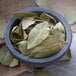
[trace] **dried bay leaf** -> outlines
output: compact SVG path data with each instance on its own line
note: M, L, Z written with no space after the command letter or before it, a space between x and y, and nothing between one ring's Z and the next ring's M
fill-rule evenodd
M9 67L13 67L17 66L19 62L18 61L18 60L14 58L12 62L10 63Z
M24 35L23 39L26 40L28 36L24 30L23 33L23 37Z
M46 0L35 0L36 4L40 7L51 8L51 6L50 6L48 1Z
M7 65L11 67L15 67L16 66L15 63L12 63L14 58L11 54L5 44L1 49L0 47L0 63L4 65ZM11 62L13 66L10 66ZM18 64L17 63L17 65L18 65Z
M6 53L4 58L2 62L3 65L10 65L11 61L12 63L13 57L7 49L7 53Z
M0 11L0 29L1 33L0 31L0 37L3 38L4 36L4 31L6 23L6 20Z
M40 47L35 47L35 48L31 50L31 55L30 56L34 58L43 58L51 56L57 53L58 51L59 53L60 47L58 46L52 47L50 48L42 46L38 46Z
M65 31L63 25L62 26L61 22L58 22L55 26L54 28L55 30L59 30L64 33Z
M60 51L60 50L63 46L65 44L61 41L60 43L59 39L55 39L55 37L51 36L47 38L40 44L40 45L32 49L31 50L31 55L29 55L35 58L41 58L51 56L55 54Z
M42 13L40 16L41 19L48 21L52 20L55 24L56 22L56 20L54 19L55 18L46 13Z
M18 43L17 42L18 48L23 55L25 55L27 52L27 44L26 46L27 41L22 41Z
M23 38L23 34L22 25L21 24L15 28L11 33L10 37L12 42L15 43L21 41Z
M69 23L70 24L74 24L72 23L76 22L76 10L72 10L64 13L64 17L66 18Z
M46 39L49 34L49 26L48 22L44 21L44 22L37 24L30 32L28 38L27 45L27 49L30 49L38 45L45 39Z
M22 19L24 17L36 17L38 15L36 13L30 12L18 12L14 14L18 19Z
M70 60L71 58L71 50L69 49L64 56L60 59L59 60L59 61Z
M0 48L0 63L2 63L6 53L7 53L6 49L7 50L6 46L2 46L4 47Z
M24 17L22 20L22 26L23 30L27 29L29 26L35 23L35 21L33 17Z

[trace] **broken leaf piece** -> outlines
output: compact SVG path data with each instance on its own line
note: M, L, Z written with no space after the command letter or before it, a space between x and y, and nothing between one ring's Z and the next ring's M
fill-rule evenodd
M22 20L22 26L23 30L27 29L29 26L35 23L35 21L33 17L24 17Z
M22 40L23 38L23 34L22 25L21 24L15 28L11 33L10 37L12 42L15 43Z
M27 49L30 49L38 45L45 39L46 39L49 34L49 26L48 22L45 21L36 25L35 26L30 32L29 35L27 43Z
M76 22L76 10L72 10L64 13L64 17L66 18L69 23L70 24L74 24L72 23Z
M22 19L24 17L36 17L38 15L36 13L30 12L18 12L14 14L17 18L18 19Z
M0 31L0 37L3 38L4 38L4 31L6 23L6 20L0 11L0 29L1 33Z
M18 61L18 60L14 58L10 64L9 67L13 67L17 66L19 62Z
M27 44L26 46L27 41L22 41L18 43L17 42L18 48L23 55L25 55L27 52Z

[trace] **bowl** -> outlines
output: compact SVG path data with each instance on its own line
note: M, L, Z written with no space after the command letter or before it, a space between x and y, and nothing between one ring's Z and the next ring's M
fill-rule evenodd
M28 58L28 57L23 55L20 53L14 48L10 39L10 33L13 26L19 23L19 20L14 16L11 17L7 24L5 31L5 36L4 34L5 38L5 41L6 45L11 53L13 56L14 54L15 59L16 58L21 62L28 65L29 66L34 67L38 67L38 68L47 66L53 63L54 62L55 62L65 54L69 48L71 44L72 38L72 34L70 26L64 17L56 12L50 9L45 8L34 7L30 8L24 9L18 12L35 12L39 13L44 12L52 16L62 23L65 29L66 41L66 43L65 43L63 48L56 54L47 58L37 59L32 58Z

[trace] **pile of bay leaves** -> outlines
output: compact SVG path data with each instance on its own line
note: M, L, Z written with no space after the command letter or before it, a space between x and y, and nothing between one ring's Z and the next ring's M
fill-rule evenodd
M45 58L53 55L59 52L62 47L64 46L65 40L65 30L62 24L52 16L48 14L43 12L44 13L39 13L39 14L34 12L30 12L24 13L19 12L15 14L16 18L20 20L19 24L14 26L11 31L10 38L13 45L15 49L24 55L28 57L37 58Z

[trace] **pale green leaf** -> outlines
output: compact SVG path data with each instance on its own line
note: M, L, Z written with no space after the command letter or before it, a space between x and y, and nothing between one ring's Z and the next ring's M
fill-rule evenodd
M49 26L48 22L44 21L44 22L37 24L30 32L28 38L27 45L27 49L30 49L38 45L45 39L46 39L49 34Z
M19 62L18 61L18 60L14 58L10 64L9 67L13 67L17 66Z
M71 10L69 11L64 13L64 17L66 18L69 23L70 24L74 24L72 23L76 22L76 10Z
M65 31L64 27L61 22L59 22L55 25L54 29L57 30L59 30L64 33Z
M35 23L35 21L33 17L24 17L22 20L22 26L23 30L27 29L29 26Z
M5 46L7 45L3 46L0 50L0 60L1 64L6 65L8 65L12 62L13 58L13 57L8 50L9 49Z
M4 58L2 64L6 65L10 65L11 61L12 63L13 57L9 51L6 52L8 53L6 53Z
M24 35L23 39L25 40L29 37L28 36L24 30L23 32L23 37Z
M30 12L18 12L14 14L18 19L22 19L24 17L36 17L38 15L36 13Z
M49 6L49 1L45 0L35 0L36 4L40 7L51 8L50 4Z
M61 61L70 60L71 58L71 50L69 49L63 57L61 57L59 61Z
M35 47L35 48L31 50L31 55L30 56L34 58L43 58L51 56L57 53L58 51L59 53L60 47L58 46L52 47L50 48L42 46L37 46L39 47Z
M0 29L1 33L0 31L0 37L3 38L4 36L4 32L6 24L6 20L0 11Z
M14 60L13 54L12 56L11 54L5 44L1 49L0 47L0 63L4 65L10 65L8 66L13 67L17 65L18 65L16 60L16 64L13 60Z
M26 46L27 41L22 41L18 43L17 42L18 48L23 55L25 55L27 52L27 44Z
M4 47L0 48L0 60L1 64L4 58L6 53L7 53L7 49L6 46L2 46Z
M55 24L56 22L56 20L54 19L55 18L50 15L46 13L42 13L40 16L41 19L48 21L52 20Z

